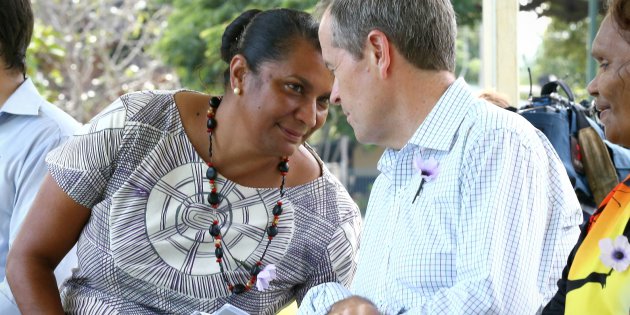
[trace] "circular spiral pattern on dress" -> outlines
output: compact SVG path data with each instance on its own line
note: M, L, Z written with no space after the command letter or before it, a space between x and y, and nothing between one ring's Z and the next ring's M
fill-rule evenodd
M245 261L254 253L260 256L258 248L266 246L265 229L272 218L271 209L279 197L276 189L256 189L239 186L221 177L217 178L217 186L222 199L218 209L212 209L206 200L210 189L209 183L195 176L190 176L190 166L184 165L173 170L161 178L151 190L148 197L146 209L146 231L154 250L164 262L176 269L192 275L206 275L220 273L219 264L216 263L214 241L208 230L215 218L220 222L224 248L224 258L229 270L239 267L237 261Z

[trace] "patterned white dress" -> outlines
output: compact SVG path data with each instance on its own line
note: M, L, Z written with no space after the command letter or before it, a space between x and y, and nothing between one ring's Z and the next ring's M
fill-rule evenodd
M205 179L206 166L187 138L174 99L175 91L146 91L124 95L88 123L68 142L54 151L47 157L50 173L64 191L77 202L93 210L78 242L79 267L62 288L62 299L66 313L89 314L189 314L196 310L211 312L228 302L252 314L273 314L293 299L300 301L308 289L321 283L337 281L347 286L353 278L361 219L358 208L344 188L322 163L323 175L310 183L285 189L283 212L278 225L279 232L270 245L263 264L276 264L278 276L264 292L254 289L240 295L231 295L215 260L213 240L208 230L215 216L207 201L209 185ZM217 181L220 194L225 197L216 213L221 225L225 252L224 259L228 266L226 274L232 284L247 282L250 273L235 260L253 264L259 259L267 244L265 228L273 218L272 210L279 197L279 188L258 189L241 186L220 176Z

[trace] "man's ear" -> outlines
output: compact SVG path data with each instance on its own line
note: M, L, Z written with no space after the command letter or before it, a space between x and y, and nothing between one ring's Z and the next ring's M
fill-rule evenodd
M391 59L390 42L386 35L382 32L378 30L371 30L367 36L366 43L366 57L369 58L370 64L376 67L378 74L383 78L387 77L390 69Z
M248 65L246 60L244 56L240 54L236 54L232 59L229 66L230 70L230 83L232 89L237 88L243 90L244 77L248 70Z

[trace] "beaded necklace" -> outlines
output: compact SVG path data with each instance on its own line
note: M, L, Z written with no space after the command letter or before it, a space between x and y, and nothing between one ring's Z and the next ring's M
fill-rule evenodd
M262 271L263 260L272 240L278 233L278 226L279 218L282 213L282 200L284 193L285 178L289 170L288 157L283 157L278 165L278 169L282 177L280 188L280 198L274 207L272 211L274 218L271 223L265 229L268 240L260 259L253 266L249 267L250 278L246 284L231 284L228 279L224 271L223 248L221 230L219 221L215 219L209 229L210 235L214 238L216 262L219 264L220 269L229 291L235 294L240 294L251 289L255 285L258 274ZM207 165L206 177L209 181L211 191L208 196L208 201L212 208L216 218L216 210L221 202L221 197L217 190L215 179L216 180L218 173L212 162L212 135L217 125L215 117L216 111L221 102L221 98L217 97L212 97L209 102L209 108L207 114L207 130L209 138L209 161Z

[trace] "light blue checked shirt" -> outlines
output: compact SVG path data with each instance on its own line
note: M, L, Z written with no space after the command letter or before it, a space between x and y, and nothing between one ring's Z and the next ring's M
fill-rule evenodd
M535 314L551 299L570 251L576 242L582 217L579 204L562 164L547 138L521 117L476 98L460 78L452 84L406 145L400 150L386 149L378 164L380 174L372 188L362 238L357 271L352 287L352 293L368 298L385 314ZM304 299L300 314L321 314L327 311L331 302L349 295L348 291L333 283L312 290ZM425 183L416 201L412 202L422 178L411 162L419 154L425 159L433 157L439 161L440 172L434 180Z
M27 78L0 108L0 314L5 315L19 314L5 276L5 269L7 254L32 203L47 172L47 167L44 159L47 153L65 141L81 125L70 116L55 106L49 103L40 96L31 80ZM59 284L70 275L72 269L77 263L75 248L60 262L55 272Z

